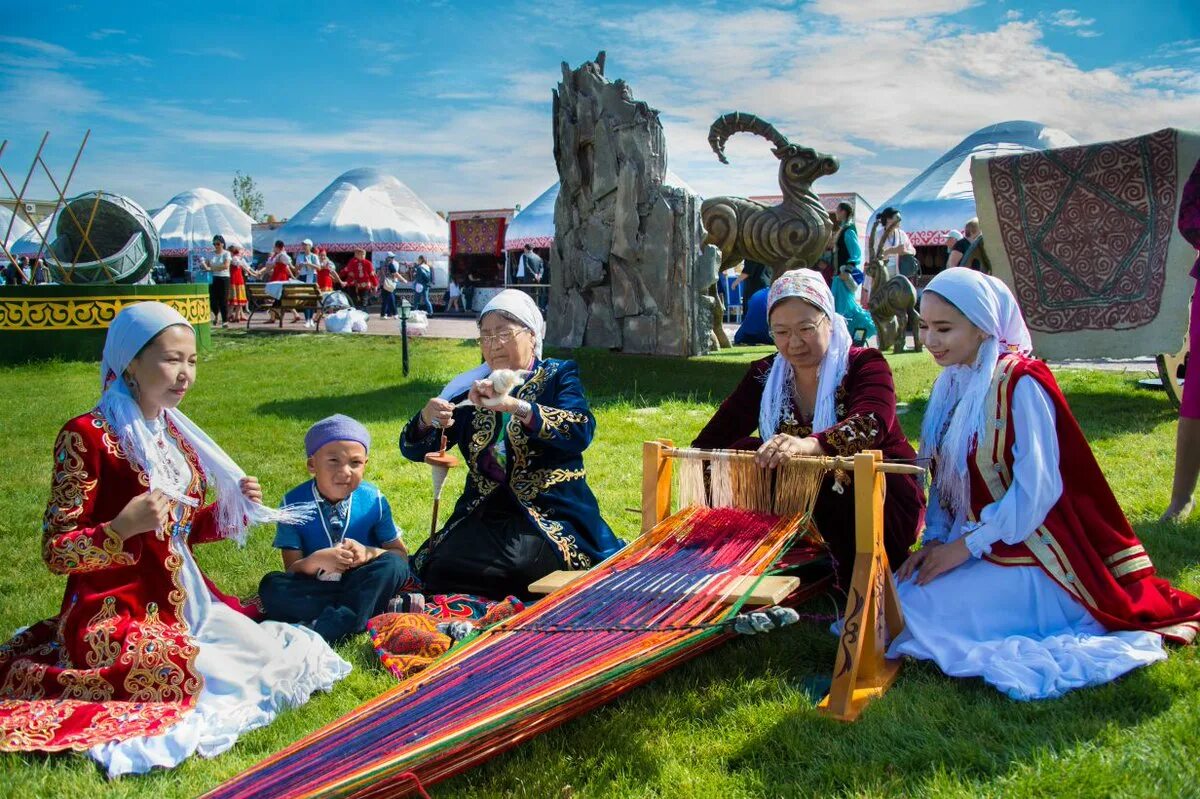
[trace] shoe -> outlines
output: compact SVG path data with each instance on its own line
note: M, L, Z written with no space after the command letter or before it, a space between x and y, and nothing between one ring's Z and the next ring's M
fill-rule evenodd
M311 320L307 320L305 323L305 327L308 329L312 329L315 328L315 323Z

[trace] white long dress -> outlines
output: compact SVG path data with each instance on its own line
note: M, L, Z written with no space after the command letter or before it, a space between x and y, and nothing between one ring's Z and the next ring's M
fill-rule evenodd
M1034 379L1022 377L1015 386L1011 416L1015 428L1013 483L1001 499L983 508L978 523L967 523L961 510L952 518L941 505L935 488L930 491L924 541L952 542L965 535L971 559L922 587L913 578L897 586L906 630L889 646L888 657L904 655L933 661L950 677L981 677L1014 700L1055 698L1073 689L1108 682L1137 667L1165 659L1161 637L1153 632L1108 632L1091 614L1038 566L1002 566L980 559L999 540L1012 545L1023 541L1040 526L1062 493L1054 404Z
M110 778L148 771L155 767L172 768L194 754L211 758L231 748L241 734L269 723L284 709L303 705L314 691L328 690L352 669L318 634L308 628L276 622L257 623L217 600L209 591L186 543L175 537L170 546L183 560L179 575L187 596L183 614L199 650L194 665L205 681L195 709L163 734L97 745L88 753L106 769ZM187 462L168 437L169 456L183 474L189 474Z

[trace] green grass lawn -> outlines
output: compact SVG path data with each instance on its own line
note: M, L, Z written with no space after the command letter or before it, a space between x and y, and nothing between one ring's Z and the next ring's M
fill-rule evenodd
M1193 648L1172 650L1170 659L1111 684L1040 704L1014 703L976 680L952 681L927 665L906 663L895 687L851 726L817 715L810 687L833 668L835 640L819 623L803 623L770 635L737 641L434 790L434 795L464 797L1125 796L1194 796L1200 794L1200 663ZM384 489L413 548L428 534L430 486L427 467L402 460L394 443L405 420L454 373L478 362L474 342L417 341L409 378L401 377L399 340L373 337L257 336L221 333L201 360L198 383L183 407L251 473L260 476L270 501L306 478L301 440L309 424L335 411L353 415L368 425L376 442L367 475ZM608 522L627 540L637 534L642 440L654 436L687 443L743 373L746 362L769 351L754 347L688 361L578 352L583 378L598 419L598 436L586 456L589 477ZM63 421L92 407L98 384L96 364L53 363L0 370L0 636L57 612L65 580L50 573L40 561L40 533L54 436ZM1120 500L1163 575L1192 592L1200 592L1200 523L1171 527L1155 522L1169 495L1176 418L1162 396L1139 390L1128 375L1063 370L1058 377ZM108 783L83 756L0 756L0 795L52 797L143 796L165 799L201 793L396 684L376 663L364 636L338 649L355 670L331 692L243 737L232 751L214 760L193 759L174 770ZM252 594L262 573L279 566L269 530L260 529L242 551L228 542L198 548L199 562L227 591ZM914 438L936 368L926 355L891 356L906 431ZM456 497L465 475L461 468L451 477L446 497ZM830 601L818 600L811 612L830 613Z

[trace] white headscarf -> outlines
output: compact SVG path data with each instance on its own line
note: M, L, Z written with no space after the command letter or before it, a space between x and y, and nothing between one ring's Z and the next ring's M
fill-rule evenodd
M151 489L160 489L174 500L192 504L193 500L178 494L175 484L169 477L165 462L155 442L156 438L124 379L125 370L142 349L166 328L180 324L193 330L189 322L174 308L158 302L141 302L123 309L109 326L101 364L101 396L98 406L119 439L122 446L148 475ZM206 480L217 488L217 523L221 534L244 544L247 527L259 523L302 523L311 517L312 509L297 508L273 509L245 499L238 482L247 475L214 441L178 409L167 409L162 413L197 453Z
M1032 342L1018 304L1008 287L999 279L968 268L954 267L939 273L925 288L953 305L973 324L988 336L981 345L974 364L947 366L935 381L923 422L920 458L939 457L934 483L940 498L959 511L965 510L969 501L969 480L966 465L971 447L983 431L991 415L984 412L997 359L1006 352L1030 353Z
M488 313L495 311L501 311L516 319L525 327L530 330L534 340L534 354L540 360L542 356L546 325L544 318L536 303L526 292L515 289L505 289L493 297L485 306L479 318L480 325ZM474 381L484 379L493 372L486 362L474 368L461 373L449 381L438 396L444 400L449 400L469 390Z
M851 338L844 318L835 311L833 296L821 273L804 268L785 272L774 281L768 295L767 317L777 302L790 297L797 297L820 309L829 320L832 332L829 346L819 366L817 396L814 409L813 430L818 432L830 428L837 422L835 402L836 391L848 369L848 360ZM793 393L793 368L781 352L775 358L766 381L759 416L759 430L764 441L775 434Z

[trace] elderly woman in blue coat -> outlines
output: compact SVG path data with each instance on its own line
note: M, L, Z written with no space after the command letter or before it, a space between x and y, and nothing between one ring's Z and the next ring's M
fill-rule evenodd
M527 585L555 569L589 569L624 546L601 516L596 499L588 485L582 455L594 436L595 423L574 361L541 357L545 321L530 295L512 289L501 292L486 305L479 321L483 364L454 378L409 421L400 437L401 453L414 462L439 449L441 433L463 453L470 471L466 485L447 524L431 536L413 557L413 566L429 592L467 592L497 599L510 595L528 596ZM518 370L525 381L507 395L490 379L496 370Z

